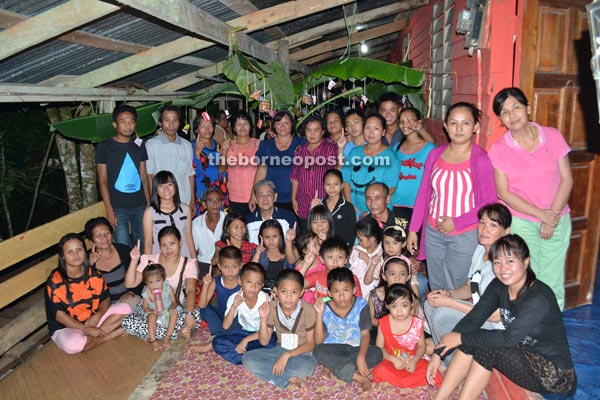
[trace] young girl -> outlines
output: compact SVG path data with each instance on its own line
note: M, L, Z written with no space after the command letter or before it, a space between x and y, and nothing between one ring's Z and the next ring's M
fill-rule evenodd
M163 266L155 263L151 263L142 271L142 278L145 286L142 292L143 304L143 309L147 316L148 321L149 339L148 343L152 344L154 351L159 351L162 347L166 348L170 347L171 337L176 325L178 315L176 309L177 303L173 289L166 280L166 272ZM156 336L157 324L167 327L163 346L159 343ZM161 298L162 306L162 311L158 312L154 294L157 290Z
M328 169L337 167L338 157L338 147L336 144L323 140L324 127L321 119L318 115L314 114L308 118L304 124L304 130L307 142L296 149L294 157L303 159L306 163L294 165L290 178L292 185L292 204L295 212L298 216L303 230L307 230L307 220L311 205L311 200L323 197L324 193L322 182L325 173ZM320 160L327 160L324 162L316 162Z
M256 244L248 242L248 235L244 218L241 215L234 212L231 212L226 215L223 225L223 232L220 241L216 242L215 247L215 253L211 262L212 266L216 264L218 259L220 249L230 245L239 248L242 253L242 265L250 261L251 261L253 251L257 246Z
M376 343L383 351L384 360L372 370L373 382L384 382L399 387L406 388L424 386L428 384L426 374L428 361L424 357L426 348L423 330L423 319L413 316L411 311L416 300L413 292L408 286L401 284L395 284L390 286L385 297L385 303L389 313L380 319ZM441 375L437 372L434 379L436 386L442 383Z
M410 220L416 197L423 175L423 168L426 159L430 151L435 148L435 144L427 141L421 136L420 132L423 126L420 113L418 110L412 107L406 107L400 112L399 125L404 137L401 143L394 147L400 166L399 177L396 184L396 189L391 200L395 216L402 218L408 223Z
M150 205L144 212L143 221L144 243L143 254L156 254L160 252L158 233L164 226L175 226L181 234L182 238L181 255L190 258L196 258L196 250L193 242L191 225L192 221L192 214L189 206L180 201L178 185L174 175L168 171L160 171L153 177L152 184L152 193Z
M299 271L304 277L311 273L326 270L325 266L321 261L319 256L320 246L318 242L318 238L316 234L312 232L301 232L296 239L294 243L299 254L302 254L301 258L296 264L295 269ZM306 291L301 299L311 304L314 303L314 291Z
M359 278L362 293L364 298L367 299L371 291L379 282L380 271L383 264L383 253L381 245L382 235L382 230L377 221L373 218L368 216L359 220L356 225L357 236L359 244L353 247L349 262L351 271Z
M323 178L323 185L326 196L321 200L317 199L313 199L311 206L312 209L322 204L332 214L334 230L338 237L344 241L349 249L354 245L355 237L356 214L353 206L349 201L344 198L343 192L343 177L341 172L337 169L329 169L325 174Z
M497 201L493 168L486 152L474 143L474 136L479 130L480 111L473 104L461 102L453 105L448 110L444 125L450 138L450 143L433 149L427 157L422 181L418 192L409 227L407 246L412 255L419 248L418 259L427 259L428 278L431 290L451 290L463 285L467 278L471 258L477 244L478 211L483 206ZM422 229L420 245L417 244L417 232Z
M301 300L304 284L304 278L298 271L291 269L280 271L276 284L277 300L270 303L265 303L259 308L260 317L259 342L266 347L274 330L277 335L277 346L267 349L257 349L245 353L242 360L244 367L259 379L272 383L278 387L285 388L294 383L303 392L308 392L308 385L305 379L313 374L316 364L316 360L312 354L314 347L314 328L316 321L316 315L312 306Z
M285 257L285 243L283 235L283 231L280 223L274 219L263 221L259 229L259 238L260 244L255 250L252 257L252 261L260 264L265 270L265 274L264 285L262 290L269 294L271 293L278 275L282 270L292 268L292 266Z
M308 225L309 231L317 235L317 243L319 247L323 241L327 239L335 236L333 217L324 205L317 205L310 210L308 221ZM289 262L293 264L297 262L303 253L299 252L297 248L294 244L294 240L296 239L296 225L294 225L293 229L289 229L286 233L285 255Z

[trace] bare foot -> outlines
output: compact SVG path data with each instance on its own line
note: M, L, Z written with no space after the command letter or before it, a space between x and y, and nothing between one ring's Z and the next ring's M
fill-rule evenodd
M208 352L213 349L212 348L212 344L213 343L209 342L207 343L203 343L205 344L191 346L187 349L190 354L200 354Z
M305 379L296 377L290 377L289 380L290 383L295 385L299 388L302 393L308 393L309 391L308 383Z
M166 348L170 348L171 344L171 339L169 335L167 335L163 342L163 347Z
M190 337L190 331L186 326L179 331L179 337L183 339L189 339Z
M359 373L355 372L353 378L354 381L358 382L361 386L363 393L368 393L372 388L372 383L370 379L369 378L359 374Z
M332 372L331 370L325 367L323 367L323 369L322 374L321 374L324 378L329 379L331 378Z
M157 340L155 340L155 341L151 343L154 351L160 351L162 347L160 342Z

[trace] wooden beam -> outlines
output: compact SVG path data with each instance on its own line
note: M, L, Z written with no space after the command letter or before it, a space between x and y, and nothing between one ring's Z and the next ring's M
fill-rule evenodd
M26 20L0 33L0 60L4 59L28 48L53 38L78 27L121 9L120 7L100 1L92 0L72 0L68 2L52 8L47 11Z
M169 81L156 86L152 88L152 90L163 91L174 91L190 86L199 82L203 80L202 76L216 76L222 73L223 71L224 62L220 62L212 65L203 69L186 74Z
M405 29L408 25L408 20L396 21L367 30L358 32L352 35L350 40L352 44L354 44L364 40L368 40L387 35ZM296 60L302 60L333 50L347 46L348 40L346 36L341 38L324 42L319 44L290 54L290 58Z
M250 1L246 0L219 0L220 3L227 7L241 16L259 11L259 9L253 5ZM279 39L284 38L285 34L280 28L274 27L264 29L264 32L270 36L274 39Z
M308 59L303 60L304 64L310 65L314 64L318 62L321 63L328 62L332 59L341 57L345 53L345 48L340 49L324 53L317 55ZM388 35L371 40L367 42L370 49L369 52L372 52L374 48L379 49L382 45L387 44L391 49L391 46L389 46L390 42L394 42L397 34L393 32L393 34ZM360 44L358 43L351 46L350 55L355 55L359 54ZM362 57L367 58L371 58L368 52L366 55L361 55Z
M58 266L58 256L52 256L52 257L39 263L20 273L0 283L0 308L2 308L13 302L43 284L47 279L51 271ZM60 236L54 239L56 242Z
M43 325L47 322L45 311L44 298L36 302L29 308L20 315L2 327L2 335L0 335L0 354L4 353L24 338Z

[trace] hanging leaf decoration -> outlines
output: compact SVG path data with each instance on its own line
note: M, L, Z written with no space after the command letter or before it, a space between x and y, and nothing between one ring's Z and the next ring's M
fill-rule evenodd
M222 94L241 95L236 85L231 82L226 82L209 87L200 93L173 100L171 103L175 106L189 106L198 109L204 109L212 100L215 96Z

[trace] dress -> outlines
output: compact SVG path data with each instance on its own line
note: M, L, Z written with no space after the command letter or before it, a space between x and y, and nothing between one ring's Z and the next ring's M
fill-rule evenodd
M206 210L202 203L202 199L205 193L208 188L217 188L223 195L223 205L226 210L229 206L229 201L227 189L227 171L219 172L218 165L218 161L220 156L219 147L216 141L212 139L212 143L210 147L204 147L200 153L200 157L196 157L196 142L192 142L192 164L195 171L196 203L195 202L196 215L200 215Z
M169 320L169 309L172 303L169 295L170 293L170 287L169 283L165 280L162 288L161 295L163 306L163 312L159 315L156 322L164 326L168 326ZM156 304L154 300L154 294L150 292L148 288L144 287L142 294L142 298L146 300L148 304L148 308L153 311L156 311ZM150 313L146 313L146 317L147 315Z
M413 357L416 353L420 337L423 331L423 320L413 315L410 327L404 334L396 335L392 333L390 321L391 315L383 316L379 321L379 326L384 338L384 351L396 357L409 358ZM399 370L394 367L393 363L385 359L377 366L372 370L374 382L388 382L397 387L409 388L429 385L426 378L426 372L428 361L426 358L422 358L417 362L415 371L411 373L407 372L405 369ZM438 387L441 384L442 378L438 370L435 378L435 382Z
M353 247L349 260L350 268L354 274L358 277L360 283L362 295L365 299L368 299L369 294L373 288L375 288L379 283L379 278L382 266L383 266L383 250L381 244L379 244L373 253L367 253L365 249L359 245ZM370 258L380 257L380 262L375 266L373 276L373 281L368 285L364 283L364 278L368 269L368 265L359 255L359 251L365 252Z
M149 207L151 211L153 224L152 229L153 238L152 253L156 254L160 253L160 244L158 240L158 234L160 230L166 226L175 226L179 231L181 235L181 255L185 257L191 257L187 242L186 227L188 216L184 209L188 206L183 204L171 213L163 213L155 210L155 208L151 206Z
M380 319L384 316L390 313L389 312L389 311L385 305L385 304L384 300L380 299L378 295L377 294L377 288L373 288L375 289L372 289L369 295L369 299L370 299L373 305L374 311L374 316L376 319Z

